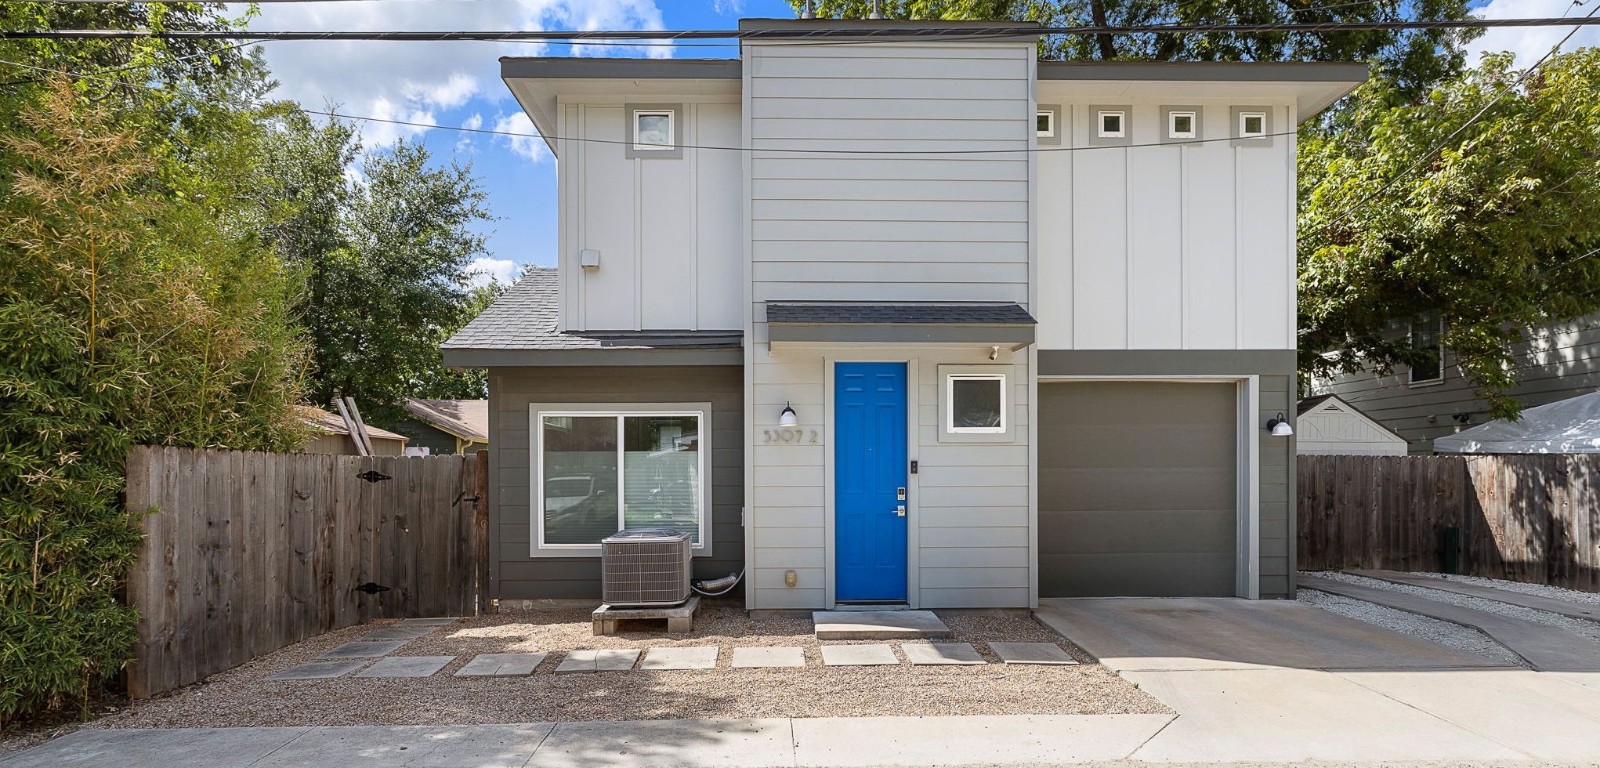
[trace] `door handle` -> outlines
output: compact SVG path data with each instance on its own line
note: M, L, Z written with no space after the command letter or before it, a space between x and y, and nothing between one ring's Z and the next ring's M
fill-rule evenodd
M906 505L899 505L895 508L894 513L899 517L905 517L907 513Z

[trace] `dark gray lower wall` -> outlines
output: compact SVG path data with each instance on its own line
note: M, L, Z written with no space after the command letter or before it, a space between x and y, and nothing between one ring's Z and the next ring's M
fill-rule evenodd
M491 596L501 599L599 599L601 593L599 556L549 558L529 556L532 529L530 511L531 453L529 406L534 403L638 403L711 402L711 468L712 556L693 560L696 578L724 577L743 568L743 455L742 366L562 367L489 369L490 445L490 498Z
M1285 598L1294 596L1295 540L1293 501L1295 438L1272 437L1264 428L1265 422L1282 412L1291 422L1295 419L1296 353L1292 350L1041 350L1038 354L1038 376L1060 376L1259 376L1259 411L1256 416L1259 463L1260 537L1259 570L1260 597Z
M395 423L389 430L409 437L408 447L428 447L432 455L447 455L456 453L456 438L430 425L414 419L406 419Z

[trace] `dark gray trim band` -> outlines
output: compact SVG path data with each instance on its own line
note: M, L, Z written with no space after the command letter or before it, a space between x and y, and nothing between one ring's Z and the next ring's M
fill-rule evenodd
M742 31L783 30L815 31L820 30L882 30L889 29L922 31L929 30L959 30L975 29L990 30L1000 26L1010 29L1024 29L1043 28L1039 22L1020 21L968 20L928 20L920 19L913 22L897 19L819 19L745 18L739 20L738 29Z
M993 344L1027 346L1035 341L1035 326L1018 324L998 325L899 324L889 325L854 324L768 324L769 342L866 343Z
M1250 374L1292 375L1297 371L1297 353L1293 350L1039 350L1037 376L1165 376L1228 376Z
M735 59L659 59L625 58L537 57L501 57L501 78L605 78L628 79L742 79L742 61Z
M743 364L743 348L729 348L673 350L667 349L547 350L465 349L443 349L443 361L447 366L460 368L613 366L706 366Z
M1038 80L1142 80L1259 82L1276 81L1315 82L1365 82L1370 76L1370 67L1364 63L1342 62L1041 62L1037 65Z

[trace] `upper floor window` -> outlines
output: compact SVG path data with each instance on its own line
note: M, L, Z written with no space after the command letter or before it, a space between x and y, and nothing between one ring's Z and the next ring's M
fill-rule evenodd
M1410 367L1408 378L1410 384L1428 384L1442 382L1444 373L1442 355L1443 320L1434 312L1427 312L1417 315L1411 322L1409 332L1409 345L1413 350L1424 353L1424 359Z
M1197 114L1192 111L1170 111L1168 115L1168 137L1176 139L1194 139L1197 135Z
M633 129L633 150L638 151L670 151L676 147L676 110L654 110L636 109L632 111Z
M1264 138L1268 132L1267 125L1267 114L1263 112L1245 112L1238 113L1238 138Z
M1100 138L1123 138L1127 137L1126 128L1126 112L1118 110L1102 110L1097 113L1097 133Z
M1056 136L1056 112L1048 110L1036 111L1036 136L1042 138L1052 138Z

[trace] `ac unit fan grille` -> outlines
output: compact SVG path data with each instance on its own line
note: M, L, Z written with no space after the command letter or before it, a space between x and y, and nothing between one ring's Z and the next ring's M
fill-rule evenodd
M649 606L678 605L690 597L690 579L692 544L687 534L675 532L624 531L602 541L602 582L603 600L611 606Z

